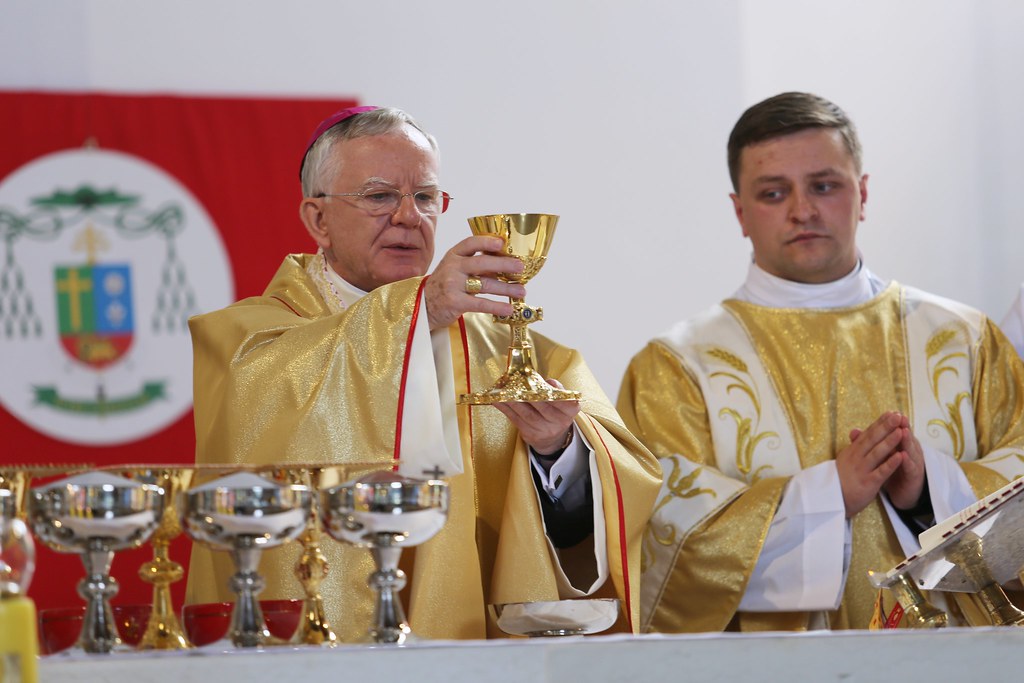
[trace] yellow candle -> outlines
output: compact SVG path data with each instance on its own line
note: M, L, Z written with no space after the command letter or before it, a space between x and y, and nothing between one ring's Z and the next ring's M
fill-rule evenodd
M36 611L33 603L29 598L20 596L8 596L0 598L0 681L12 681L18 683L37 683L38 643L37 638Z

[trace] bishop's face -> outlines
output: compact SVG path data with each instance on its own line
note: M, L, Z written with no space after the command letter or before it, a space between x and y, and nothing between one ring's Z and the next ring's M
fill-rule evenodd
M420 213L412 196L405 196L392 214L371 215L356 198L348 197L303 198L301 214L309 232L324 251L328 264L346 281L365 291L400 280L426 274L433 257L435 230L437 216ZM324 190L326 194L362 192L373 189L396 189L404 195L438 188L438 158L425 136L408 125L401 131L340 141L333 146L332 154L338 169L328 181Z
M842 278L854 269L858 259L855 238L857 226L864 217L864 208L867 198L867 175L861 175L838 130L815 128L746 146L741 152L738 191L730 196L744 235L752 241L755 263L770 274L791 281L806 283L826 283Z

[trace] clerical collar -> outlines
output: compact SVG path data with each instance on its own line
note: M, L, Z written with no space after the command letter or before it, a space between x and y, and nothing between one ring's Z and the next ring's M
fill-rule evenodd
M331 268L327 265L327 276L343 306L346 308L354 304L360 299L368 293L353 285L344 279Z
M337 313L348 308L368 293L346 281L340 276L327 264L325 255L321 248L308 264L306 270L332 313Z
M732 298L758 305L776 308L837 308L853 306L869 301L882 291L887 283L872 274L859 259L856 266L848 275L832 282L821 284L808 284L789 281L770 274L751 262L745 282Z

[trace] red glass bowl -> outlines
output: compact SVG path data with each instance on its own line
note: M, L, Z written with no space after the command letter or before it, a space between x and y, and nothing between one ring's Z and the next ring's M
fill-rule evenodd
M82 606L46 609L40 610L38 617L39 625L39 645L41 654L52 654L71 647L76 643L80 634L86 606ZM145 633L152 607L147 604L112 605L113 616L118 635L125 644L134 647L141 639Z
M182 625L191 642L197 647L217 641L225 636L229 627L233 603L226 602L185 605L182 610ZM271 635L282 640L291 639L303 615L304 600L260 600L260 606L266 623Z

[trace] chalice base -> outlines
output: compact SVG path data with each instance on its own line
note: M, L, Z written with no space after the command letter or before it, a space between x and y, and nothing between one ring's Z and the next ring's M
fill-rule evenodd
M576 636L586 635L584 629L547 629L545 630L527 632L527 637L553 637Z
M225 639L236 648L261 648L271 646L283 645L288 642L271 634L264 619L259 603L255 600L254 595L237 597L233 608L231 620Z
M176 617L172 616L166 620L154 622L152 616L145 634L136 649L142 650L166 650L189 649L193 647L189 641Z
M304 611L302 619L291 640L291 644L297 644L318 645L330 647L336 646L339 642L324 614L321 597L317 596L316 598L307 598L304 605Z
M261 649L269 647L283 646L290 644L289 641L278 638L269 633L269 629L253 632L251 631L243 633L235 632L230 632L226 638L217 642L231 646L224 649L239 648L244 648Z
M380 532L375 535L375 545L371 547L371 552L378 569L369 576L368 585L376 594L374 613L374 622L364 639L364 643L381 645L400 646L410 644L416 640L406 618L399 594L406 584L406 574L397 567L402 550L401 542L407 539L407 534L391 532Z
M403 646L410 645L421 641L421 639L414 635L406 624L402 624L403 627L382 629L371 629L366 636L362 639L361 643L367 645L380 645Z
M557 388L551 385L536 371L529 369L509 372L499 378L491 388L483 391L459 395L459 405L492 405L496 403L529 402L578 401L581 397L581 392Z

